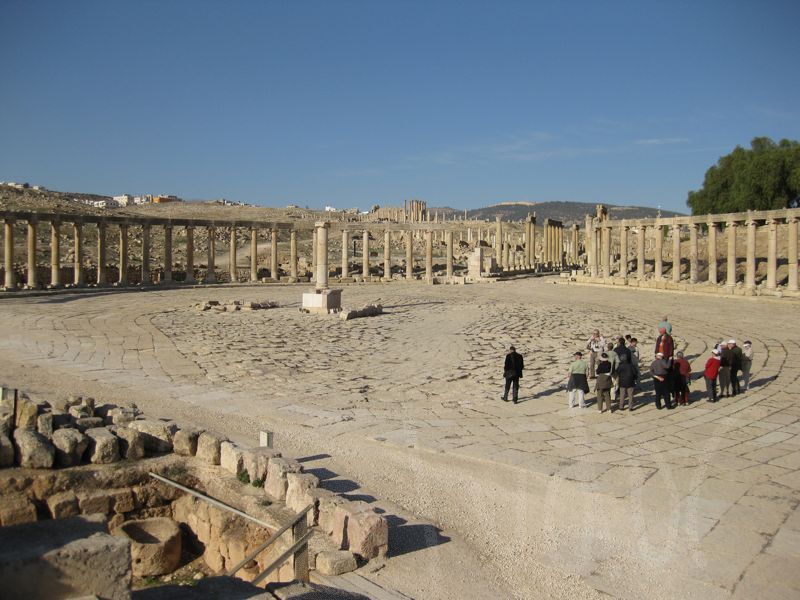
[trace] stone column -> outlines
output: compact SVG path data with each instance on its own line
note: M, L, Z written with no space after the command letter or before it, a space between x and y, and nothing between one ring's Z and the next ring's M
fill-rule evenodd
M192 284L196 283L194 276L194 237L193 239L194 230L194 226L188 226L185 228L186 240L186 273L185 284Z
M315 227L312 231L311 259L312 261L312 275L315 279L316 275L317 255L317 230Z
M626 279L628 275L628 262L627 258L628 254L628 225L622 225L619 227L620 243L620 265L619 276Z
M279 230L274 227L270 230L271 236L270 272L271 278L276 281L280 281L279 266L278 243Z
M236 283L238 278L237 275L237 239L236 235L237 229L234 223L229 229L230 230L229 253L229 270L231 283Z
M727 261L726 286L731 289L735 287L736 281L736 241L737 223L733 221L726 224L726 231L728 251L727 254Z
M454 240L452 231L448 230L446 233L447 255L446 260L446 271L447 277L453 277L453 250Z
M251 227L250 232L250 281L254 282L258 281L258 229L255 227Z
M579 261L580 254L579 243L579 229L577 224L572 224L572 240L571 244L572 248L572 265L578 265Z
M563 268L565 262L564 257L565 257L564 248L564 240L565 242L563 222L562 225L558 227L558 243L557 247L558 251L558 259L559 267Z
M587 266L590 276L594 277L596 273L594 270L594 264L595 250L593 241L594 237L593 232L593 219L589 214L585 218L585 228L584 233L587 258Z
M502 264L503 256L503 248L502 223L500 217L496 217L496 229L495 246L497 262L498 264Z
M708 246L708 281L714 285L718 284L717 238L718 228L717 223L709 222L708 225L708 238L707 242Z
M646 233L647 227L640 223L637 228L637 279L642 282L645 278L645 266L646 258L645 251Z
M362 276L365 281L368 279L370 273L369 264L369 232L365 229L362 235Z
M751 218L745 224L747 229L746 252L746 264L745 287L750 290L754 290L756 286L755 284L756 268L756 244L757 224L755 220Z
M542 262L546 265L551 261L550 253L550 230L549 219L545 219L543 220L542 251Z
M681 278L681 241L680 237L681 231L681 227L677 224L672 225L673 246L672 269L672 279L673 283L679 283Z
M406 259L406 279L410 281L413 279L413 236L411 230L403 232L405 233Z
M164 261L163 282L168 283L172 282L173 256L172 248L173 234L173 227L170 225L164 225Z
M298 278L298 266L297 243L297 233L293 228L290 232L290 282L296 282Z
M106 231L107 227L104 222L98 223L97 240L98 245L97 252L97 285L100 286L107 284L106 259Z
M331 224L322 221L315 224L317 233L316 238L316 289L320 290L328 288L328 230Z
M348 230L344 229L342 231L342 254L341 277L345 278L349 277L349 234Z
M60 274L60 223L57 221L51 221L51 286L61 286L62 284Z
M37 222L29 219L27 226L27 289L34 289L38 288L38 279L36 271L36 252L37 248L36 231Z
M73 279L73 284L77 286L82 286L85 282L82 266L83 244L83 235L82 224L77 222L73 224L73 245L74 263L73 268L74 272Z
M119 274L118 283L121 285L128 285L128 266L129 262L128 249L128 225L123 224L119 226L119 262L118 260ZM167 246L166 239L165 241L165 249Z
M776 219L770 219L767 221L768 235L768 249L767 272L767 281L766 285L767 289L774 290L777 286L777 231L778 223Z
M215 267L215 228L211 226L207 226L207 269L205 283L212 283L216 282Z
M150 270L151 270L150 251L151 225L147 224L142 224L142 253L141 280L142 284L146 284L151 283Z
M384 232L384 279L387 281L391 279L391 231L387 228Z
M690 283L694 284L698 282L698 225L694 223L689 224L690 238L690 253L689 257L690 267L690 274L689 279Z
M433 232L429 230L426 233L426 280L428 283L432 283L433 275L432 267L433 259Z
M14 269L14 229L15 220L10 218L4 219L4 286L6 290L13 290L16 286L16 281Z
M610 227L604 225L601 228L601 243L602 277L606 278L611 276L611 231Z
M787 242L788 268L788 272L787 291L798 291L798 217L787 217L787 228L788 238Z
M664 238L662 225L657 225L654 227L655 239L655 253L654 257L655 261L655 276L656 280L663 280L663 238Z

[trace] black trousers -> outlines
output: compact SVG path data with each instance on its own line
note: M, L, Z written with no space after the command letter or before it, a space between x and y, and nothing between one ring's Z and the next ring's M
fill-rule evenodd
M505 389L503 397L504 401L508 399L509 390L513 383L513 400L515 403L518 399L519 383L519 377L515 377L511 378L506 378L505 383Z
M731 390L734 395L741 393L740 383L739 378L739 373L740 369L737 367L731 367L730 376L731 386Z
M655 400L656 405L659 410L662 406L660 401L663 397L665 408L671 408L670 399L670 386L668 380L660 381L654 378Z

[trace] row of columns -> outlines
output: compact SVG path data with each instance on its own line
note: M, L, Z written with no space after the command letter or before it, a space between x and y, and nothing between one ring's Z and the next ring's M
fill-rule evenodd
M14 266L14 233L15 219L7 218L4 222L4 287L9 290L15 289L16 285ZM50 249L51 285L57 287L65 284L61 279L61 266L60 243L62 222L51 221ZM27 221L27 288L39 288L36 259L37 252L36 221ZM82 267L83 255L83 223L72 223L74 264L73 284L80 286L86 283ZM97 226L97 285L107 284L107 224L101 221ZM129 252L129 224L119 224L119 285L128 284ZM141 283L151 283L151 256L150 252L151 224L141 224L142 232ZM172 282L173 230L172 225L164 225L164 264L162 282ZM186 237L186 283L194 283L194 227L188 225L185 229ZM215 282L215 227L207 226L208 239L207 272L205 282ZM278 279L278 229L271 229L271 250L270 273L273 278ZM257 246L258 228L251 228L251 281L256 281L258 277ZM290 277L297 280L297 243L296 232L292 230L290 236ZM231 237L230 250L230 271L232 282L237 280L236 251L236 226L230 228Z
M767 267L766 288L772 290L777 289L777 253L778 227L782 221L786 223L788 275L787 290L798 291L798 217L791 216L784 219L773 218L765 220L765 226L768 233L767 248ZM730 221L725 224L726 262L725 285L730 288L736 287L737 279L737 233L740 226L746 227L746 249L744 285L746 289L756 289L756 246L758 227L758 219L750 218L744 221ZM650 233L654 233L654 276L656 280L664 280L663 244L664 240L662 226L651 226L637 225L636 278L642 281L645 277L645 241ZM590 235L588 253L589 269L592 276L611 277L611 236L614 225L609 224L594 228L600 231L600 262L598 266L597 235ZM720 222L707 222L708 283L719 285L718 240L720 233ZM689 230L689 283L698 283L699 275L699 223L692 223L687 226ZM677 223L670 225L672 234L672 262L671 281L678 284L681 280L681 238L682 226ZM628 250L630 226L624 222L617 225L619 236L620 259L618 276L628 277Z

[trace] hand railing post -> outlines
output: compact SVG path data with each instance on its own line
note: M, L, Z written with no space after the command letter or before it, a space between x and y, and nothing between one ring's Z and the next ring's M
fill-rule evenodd
M305 583L309 583L309 567L308 544L304 543L293 555L294 573L295 580ZM294 545L306 535L308 529L307 522L307 518L303 517L295 522L292 528L292 541Z

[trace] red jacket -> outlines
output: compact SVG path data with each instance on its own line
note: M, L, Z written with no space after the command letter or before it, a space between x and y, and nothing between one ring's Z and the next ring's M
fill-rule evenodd
M704 371L704 376L709 379L714 379L717 377L720 367L720 361L719 357L715 355L709 358L706 363Z
M676 359L675 364L678 368L681 375L685 377L689 377L691 373L691 367L689 362L684 358Z
M660 334L656 341L654 354L661 352L663 354L663 358L670 359L673 357L674 349L674 342L672 337L668 334Z

